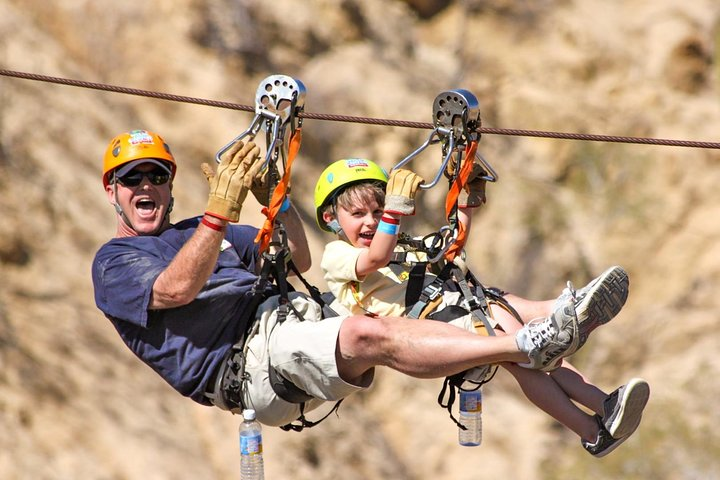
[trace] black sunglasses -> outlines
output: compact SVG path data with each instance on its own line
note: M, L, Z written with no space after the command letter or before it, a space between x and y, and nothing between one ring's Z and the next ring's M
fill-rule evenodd
M158 186L166 183L170 180L170 175L167 171L158 168L147 172L143 172L136 170L132 170L122 177L116 177L117 181L122 185L128 187L135 187L141 184L143 178L148 178L151 184Z

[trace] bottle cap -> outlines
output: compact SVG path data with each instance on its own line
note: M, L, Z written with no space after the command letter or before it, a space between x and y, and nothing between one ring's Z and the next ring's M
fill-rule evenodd
M244 409L242 415L244 420L247 421L252 421L256 419L256 413L254 409Z

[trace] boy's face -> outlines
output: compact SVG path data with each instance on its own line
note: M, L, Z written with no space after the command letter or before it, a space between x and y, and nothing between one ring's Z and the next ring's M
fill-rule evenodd
M337 219L349 243L358 248L369 247L383 212L383 208L374 200L370 200L362 203L359 202L348 209L338 205L336 211L337 215ZM324 217L326 221L332 220L332 215L325 213Z

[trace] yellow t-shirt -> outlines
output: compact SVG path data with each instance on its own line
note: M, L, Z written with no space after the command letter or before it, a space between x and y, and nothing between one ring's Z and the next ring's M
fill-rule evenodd
M393 264L383 267L361 279L357 277L356 268L357 260L362 250L342 240L336 240L326 245L321 262L321 267L329 289L340 303L354 314L363 314L368 312L383 316L401 316L405 309L405 295L408 284L410 266L402 264ZM425 285L433 281L434 275L428 273L425 277Z

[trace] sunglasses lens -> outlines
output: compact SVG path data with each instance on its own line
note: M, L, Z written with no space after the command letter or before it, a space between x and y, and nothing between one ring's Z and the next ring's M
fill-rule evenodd
M141 184L143 178L147 177L152 184L157 186L167 183L170 177L168 173L162 170L155 170L148 172L140 172L134 170L122 177L118 177L118 181L123 185L129 187L135 187Z
M161 185L167 183L170 177L170 175L166 173L162 172L163 173L149 172L151 173L147 175L153 185Z
M123 185L129 187L136 187L141 183L144 176L141 172L131 172L126 175L122 177L118 177L118 181Z

